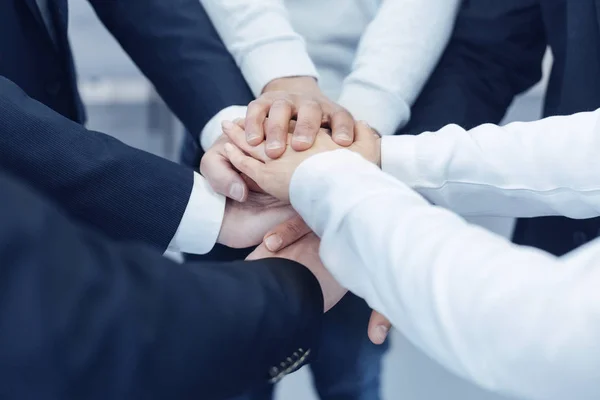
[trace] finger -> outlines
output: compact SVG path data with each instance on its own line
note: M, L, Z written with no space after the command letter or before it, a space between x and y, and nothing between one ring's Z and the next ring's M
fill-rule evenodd
M340 107L330 114L330 125L332 132L332 138L338 145L348 147L354 142L354 120L348 111Z
M224 147L227 157L234 167L254 181L260 186L261 186L260 182L261 172L265 166L262 162L255 160L255 159L244 154L240 150L230 143L226 143Z
M245 124L246 132L246 139L249 145L255 146L263 142L265 137L264 130L264 123L273 102L267 99L262 98L253 101L249 103L246 115L246 120Z
M294 107L292 103L286 99L278 99L272 104L266 124L266 142L265 149L267 155L273 159L279 158L285 152L287 134Z
M295 130L297 121L295 120L291 120L290 123L288 133L293 133Z
M357 142L365 141L372 142L374 135L378 136L372 129L365 121L359 121L355 124L355 128L354 130L355 134L354 141Z
M311 232L311 230L299 215L277 226L265 235L264 243L269 250L273 252L279 251L299 240L307 234Z
M237 125L229 121L223 121L222 126L223 133L229 138L231 142L241 150L247 154L257 159L265 162L268 158L265 153L264 148L264 144L257 146L253 146L247 143L244 131Z
M297 151L303 151L312 147L320 127L323 116L323 112L321 106L315 101L309 101L303 103L298 110L296 126L293 132L292 148Z
M259 245L252 253L247 256L246 260L249 261L262 259L270 257L274 256L273 255L264 245Z
M241 129L245 130L245 122L246 122L245 118L237 118L231 122L235 123L234 124L238 125Z
M376 311L373 311L371 315L370 320L368 326L368 335L370 339L374 344L379 345L384 343L392 326L389 320L382 315Z
M214 190L234 200L241 202L246 201L248 194L248 188L244 180L234 169L229 161L221 155L215 154L207 154L202 158L200 166L200 171Z

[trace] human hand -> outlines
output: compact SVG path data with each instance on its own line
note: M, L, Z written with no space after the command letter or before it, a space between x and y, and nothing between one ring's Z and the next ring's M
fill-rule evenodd
M267 232L264 236L263 242L269 251L274 252L279 251L296 242L309 233L312 232L311 228L305 223L301 216L297 215L278 225Z
M376 311L373 311L370 318L368 326L368 335L370 339L374 344L379 345L384 343L392 326L390 321L385 317L381 314Z
M242 203L227 199L223 221L217 242L232 248L245 248L257 245L262 241L266 232L273 227L297 215L295 211L290 206L285 204L269 195L250 191L245 202Z
M324 124L331 128L333 141L342 146L350 146L354 140L354 119L347 110L328 99L321 91L315 79L310 77L294 77L274 80L266 86L261 96L249 104L246 117L246 137L247 143L253 146L259 145L266 139L265 153L272 159L278 158L285 152L290 121L295 117L297 122L292 135L291 145L294 150L301 151L309 149L313 144L320 127Z
M249 190L246 181L232 165L225 152L224 145L230 141L226 135L222 135L202 157L200 165L200 172L215 191L239 202L245 202L248 196Z
M248 145L244 136L244 132L240 126L230 122L223 122L224 132L235 146L226 143L225 148L226 156L237 169L251 179L264 191L285 202L289 202L289 187L292 176L298 166L306 159L316 154L341 148L331 138L325 130L321 129L316 138L314 146L305 151L299 152L287 147L282 158L274 160L267 156L264 143L255 147ZM355 141L348 149L358 152L372 162L380 164L380 138L364 123L357 123L355 131ZM249 155L245 155L242 151Z
M267 233L263 242L265 247L270 251L274 253L282 250L295 243L312 231L298 214L296 216L279 225ZM391 323L382 315L376 311L372 311L368 326L368 335L373 344L380 345L384 343L391 328Z
M298 262L310 270L318 280L323 293L324 303L324 312L328 311L340 301L346 293L347 290L340 286L322 263L319 256L319 250L320 240L313 232L306 235L294 244L277 253L272 253L263 245L261 245L247 257L247 260L254 260L266 258L282 258Z

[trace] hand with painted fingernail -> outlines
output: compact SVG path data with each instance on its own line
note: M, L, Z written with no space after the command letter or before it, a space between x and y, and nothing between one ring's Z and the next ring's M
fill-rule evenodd
M274 80L267 85L259 98L249 104L246 117L246 138L248 145L257 146L266 140L265 151L266 155L273 159L280 157L285 151L288 142L287 138L291 120L296 122L292 133L291 146L295 151L303 151L312 147L321 126L331 127L333 141L342 146L350 146L354 140L354 119L347 110L327 98L321 91L314 78L306 77L294 77Z

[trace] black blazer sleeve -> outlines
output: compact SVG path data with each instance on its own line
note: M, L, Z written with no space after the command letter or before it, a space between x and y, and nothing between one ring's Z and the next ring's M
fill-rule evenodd
M411 121L400 133L416 134L430 130L434 131L449 123L456 123L468 129L484 123L499 123L515 96L537 83L541 77L541 63L546 47L546 39L539 0L465 0L459 13L452 38L438 65L412 109Z
M246 105L254 98L234 60L222 42L199 0L168 0L119 1L89 0L101 20L141 70L155 86L162 97L191 133L197 142L199 134L209 119L224 108L233 105Z
M0 175L0 333L0 398L27 399L223 399L268 381L272 367L290 366L312 347L319 332L324 300L318 282L307 269L291 261L276 259L226 264L177 265L144 246L111 242L90 229L74 225L54 208L5 175Z
M87 130L82 126L67 119L27 96L21 89L7 79L0 77L0 167L30 184L75 217L92 225L114 238L143 241L162 250L166 249L175 233L187 205L193 184L193 174L192 170L128 146L107 135Z

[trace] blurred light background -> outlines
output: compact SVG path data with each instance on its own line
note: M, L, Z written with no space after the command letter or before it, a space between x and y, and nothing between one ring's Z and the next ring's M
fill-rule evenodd
M88 128L110 134L131 145L176 161L183 129L165 106L139 71L97 19L86 1L70 1L70 35L79 72L79 78L82 95L88 107ZM386 358L383 379L383 400L500 400L504 398L483 391L450 374L429 359L404 339L397 331L392 334L392 347ZM515 101L505 121L525 121L539 118L545 82L542 83ZM315 400L309 373L304 369L285 379L278 389L277 400ZM511 220L499 219L494 222L498 232L508 232L512 228ZM551 62L549 55L544 65L547 72Z

